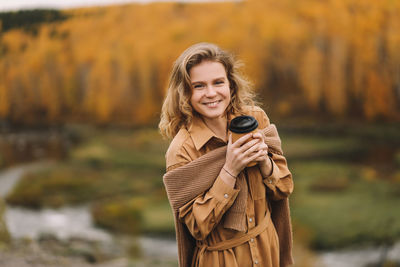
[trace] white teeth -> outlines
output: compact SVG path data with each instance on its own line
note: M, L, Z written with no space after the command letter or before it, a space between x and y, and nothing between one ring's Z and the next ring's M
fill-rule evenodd
M215 101L213 102L205 103L205 105L207 105L209 107L213 107L217 106L217 104L221 101Z

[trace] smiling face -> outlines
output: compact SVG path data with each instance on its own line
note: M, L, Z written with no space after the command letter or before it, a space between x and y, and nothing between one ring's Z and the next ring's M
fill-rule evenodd
M227 77L225 68L221 63L214 61L202 61L201 63L191 68L189 72L191 82L192 94L190 100L192 107L202 116L204 120L217 120L226 114L225 112L230 102L230 92L229 81Z

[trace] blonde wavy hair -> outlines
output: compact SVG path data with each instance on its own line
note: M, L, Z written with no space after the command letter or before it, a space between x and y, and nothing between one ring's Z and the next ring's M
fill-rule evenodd
M181 127L187 127L191 124L192 118L198 114L190 104L190 100L192 92L190 77L189 73L191 68L199 64L203 61L213 61L221 63L225 68L230 87L231 100L226 111L227 115L234 113L241 113L244 106L254 106L254 95L251 84L240 72L241 63L235 60L232 54L219 48L217 45L209 43L198 43L187 48L178 58L174 63L172 71L169 79L169 83L166 96L162 108L159 128L161 135L165 138L172 139L178 132Z

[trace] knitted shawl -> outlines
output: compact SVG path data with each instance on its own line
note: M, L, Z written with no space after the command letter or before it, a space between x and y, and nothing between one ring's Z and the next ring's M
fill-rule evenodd
M180 208L193 199L203 193L211 187L225 163L226 151L227 146L223 146L212 151L200 157L185 165L172 170L166 173L163 178L168 198L174 214L174 218L179 257L179 267L187 267L191 264L195 246L195 241L186 227L179 219L178 212ZM287 198L277 201L270 200L271 208L271 217L277 232L280 246L280 267L284 267L293 263L292 252L292 228L290 219L289 202ZM235 218L238 214L243 214L245 209L246 202L241 200L247 199L247 190L240 189L239 195L225 215L225 222L224 227L235 226L243 220ZM274 124L271 124L261 131L263 135L269 151L273 153L282 154L280 139ZM240 175L238 179L245 176Z

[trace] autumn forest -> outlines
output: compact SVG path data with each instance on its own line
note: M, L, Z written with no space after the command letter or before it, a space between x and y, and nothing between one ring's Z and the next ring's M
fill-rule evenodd
M73 121L130 125L156 124L158 119L172 63L187 46L200 41L214 42L233 53L244 62L243 70L254 84L254 88L268 113L281 118L316 115L334 120L353 119L367 121L400 121L400 1L312 0L297 1L247 0L248 1L197 4L169 3L135 4L98 8L87 8L58 11L60 19L52 19L40 22L32 20L30 27L10 26L11 17L3 14L0 18L0 119L23 124L54 124Z

